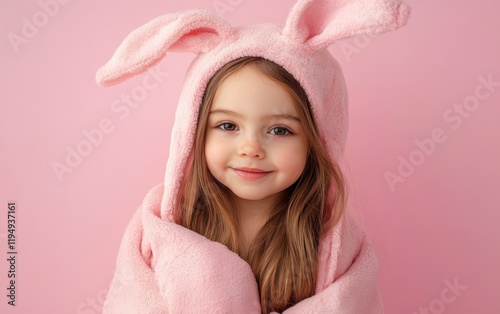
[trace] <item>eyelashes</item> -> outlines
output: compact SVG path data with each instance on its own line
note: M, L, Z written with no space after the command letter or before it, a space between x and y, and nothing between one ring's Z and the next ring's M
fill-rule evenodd
M228 122L222 122L215 127L217 127L224 131L236 131L237 129L236 125L232 123Z
M287 128L283 126L275 126L277 127L273 127L269 132L274 135L281 136L285 136L293 133Z
M288 127L281 125L277 125L272 127L266 132L272 135L283 137L288 135L292 135L295 133L288 128ZM232 132L237 131L240 129L234 123L230 122L220 122L222 123L218 123L215 127L223 131L228 132Z

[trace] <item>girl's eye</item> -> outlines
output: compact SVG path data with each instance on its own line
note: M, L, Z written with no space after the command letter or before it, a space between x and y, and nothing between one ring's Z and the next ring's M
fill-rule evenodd
M276 127L272 128L270 131L271 134L279 136L285 136L292 133L287 128L279 126Z
M218 125L219 128L225 131L235 131L237 129L235 124L227 122L225 122Z

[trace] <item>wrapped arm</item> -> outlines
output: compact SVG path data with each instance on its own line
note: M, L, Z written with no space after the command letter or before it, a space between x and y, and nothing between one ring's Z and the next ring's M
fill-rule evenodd
M257 284L249 265L237 255L221 244L211 241L192 231L159 217L160 203L164 186L160 185L149 191L142 205L133 217L124 235L117 259L117 268L103 308L104 313L260 313L260 307Z

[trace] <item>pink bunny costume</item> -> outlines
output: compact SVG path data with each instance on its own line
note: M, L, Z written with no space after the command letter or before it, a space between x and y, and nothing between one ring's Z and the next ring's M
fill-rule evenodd
M195 10L159 16L131 33L118 48L108 63L98 70L96 78L98 84L105 86L114 84L145 71L165 57L168 51L191 52L197 54L188 71L176 113L164 183L152 188L131 221L125 233L117 260L117 270L104 306L104 313L261 313L257 285L249 265L226 247L173 223L173 208L193 145L200 103L208 81L217 70L230 61L245 56L259 56L281 65L296 78L306 92L323 142L332 159L339 161L345 144L348 126L347 91L340 66L326 48L336 41L357 35L381 33L399 28L407 22L410 14L410 6L398 0L299 0L291 10L284 27L271 24L263 24L240 28L234 28L221 18L208 12ZM283 313L383 313L383 308L377 289L377 258L364 233L348 214L320 241L316 294L288 309Z

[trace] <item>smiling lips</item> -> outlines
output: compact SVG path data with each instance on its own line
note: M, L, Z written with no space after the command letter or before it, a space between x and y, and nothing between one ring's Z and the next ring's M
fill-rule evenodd
M242 179L247 180L257 180L263 178L268 175L272 171L265 171L260 169L254 168L233 168L233 169Z

